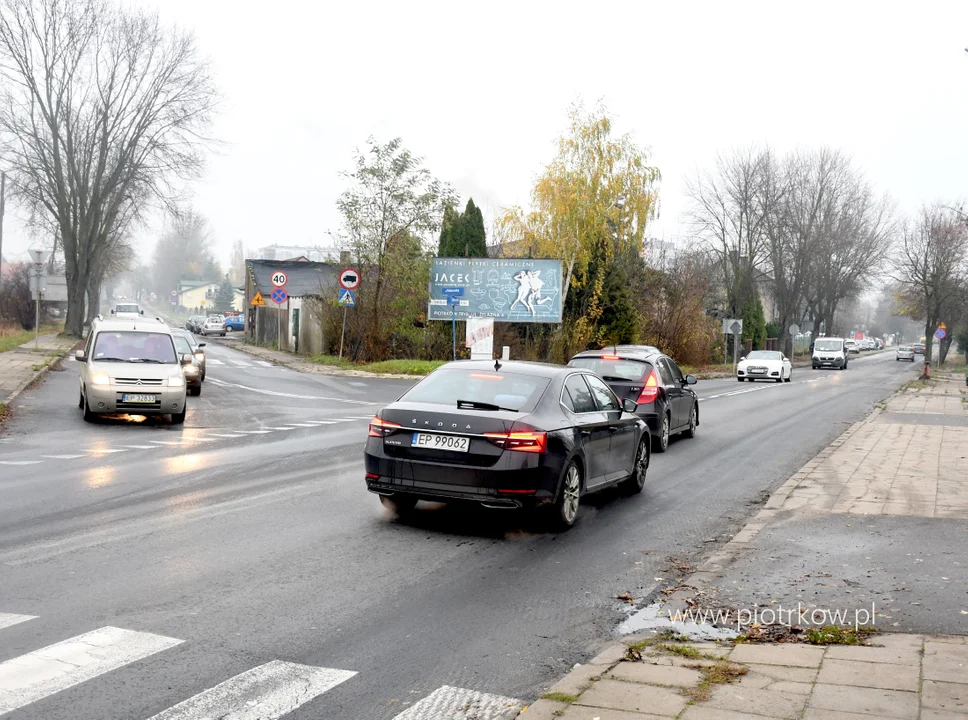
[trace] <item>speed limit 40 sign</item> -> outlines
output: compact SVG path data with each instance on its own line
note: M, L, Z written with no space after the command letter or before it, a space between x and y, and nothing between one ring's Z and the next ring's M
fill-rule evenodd
M286 285L288 279L286 273L282 271L274 271L271 276L271 280L272 284L276 287L281 287Z

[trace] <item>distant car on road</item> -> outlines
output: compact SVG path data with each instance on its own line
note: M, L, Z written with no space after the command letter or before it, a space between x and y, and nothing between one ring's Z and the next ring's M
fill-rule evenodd
M197 396L201 394L202 384L202 374L200 364L195 356L192 348L185 336L178 331L172 331L172 337L176 352L182 357L192 357L191 363L183 364L183 369L188 395Z
M915 352L911 345L902 345L897 348L896 353L896 361L907 360L913 363L915 360Z
M144 311L135 303L117 303L113 309L111 309L110 314L119 318L137 318L144 315Z
M913 352L916 354L924 355L926 351L926 344L918 342L913 344L912 345Z
M604 381L586 369L538 363L517 362L463 361L444 364L371 419L364 453L367 490L379 495L384 505L402 515L411 512L419 499L441 502L470 501L492 509L543 508L557 527L565 530L577 521L581 496L620 484L631 494L643 489L650 460L650 444L647 424L634 414L636 407L632 400L620 401Z
M200 329L200 334L206 336L216 334L224 337L226 335L225 322L225 318L220 315L214 315L206 318Z
M180 335L186 339L190 346L193 354L200 368L201 374L201 380L204 381L207 371L207 365L205 352L202 348L206 347L206 342L198 342L193 334L185 330L176 329L172 331L174 335Z
M860 354L860 348L857 341L848 339L849 340L845 340L844 344L847 349L848 353L853 354Z
M848 364L848 352L844 339L837 337L821 337L814 340L811 361L813 369L828 367L840 369L846 369Z
M674 361L654 347L628 345L579 353L570 360L569 366L585 368L597 373L622 400L629 399L637 404L636 414L647 422L652 438L654 452L665 452L668 447L671 435L681 433L690 438L695 437L699 420L699 404L697 395L689 386L696 383L696 377L684 375Z
M760 350L751 352L748 356L743 357L737 366L737 380L741 382L745 380L753 381L759 379L768 379L777 382L790 382L792 378L792 363L780 351L769 351Z
M202 325L207 317L198 315L190 316L186 322L185 328L191 332L200 333Z
M226 331L244 331L244 317L241 315L234 315L232 316L227 316L224 323Z

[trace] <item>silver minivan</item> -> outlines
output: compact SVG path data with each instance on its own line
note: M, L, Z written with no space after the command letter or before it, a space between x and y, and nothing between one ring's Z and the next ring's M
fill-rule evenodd
M84 350L77 351L74 358L80 365L80 385L78 406L83 410L85 421L93 421L96 415L126 413L142 415L170 415L173 423L184 423L187 408L184 366L192 363L192 354L177 355L170 328L157 321L140 318L136 320L94 320Z

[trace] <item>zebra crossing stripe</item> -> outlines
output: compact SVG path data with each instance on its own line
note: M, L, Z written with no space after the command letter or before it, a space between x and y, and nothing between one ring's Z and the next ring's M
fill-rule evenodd
M13 711L53 694L180 644L182 640L144 632L139 632L108 626L12 659L0 664L0 715Z
M314 425L324 425L337 424L338 421L334 420L308 420L307 422Z
M62 454L58 455L41 455L41 457L51 459L75 459L80 458L86 456L83 454Z
M222 360L214 358L209 357L205 359L207 364L216 365L223 365L225 364Z
M394 717L394 720L511 720L517 717L522 707L521 703L515 699L456 687L442 686L428 696Z
M275 660L237 675L154 716L149 720L203 720L215 718L230 718L234 720L275 720L354 676L356 672L329 668L315 667Z
M38 616L25 615L6 613L0 613L0 629L13 626L14 625L31 620L36 618Z
M125 448L146 450L149 449L158 449L158 445L126 445Z
M226 433L211 433L214 437L225 438L235 438L244 437L244 434L234 433L230 434Z
M241 430L238 432L245 434L267 434L272 432L271 430L263 429L258 430Z
M38 460L22 460L20 461L0 461L0 464L4 465L17 466L23 466L42 463L44 461Z
M273 363L268 361L258 360L260 361L255 361L258 365L266 367L274 367Z
M288 423L288 425L295 427L310 428L311 428L316 426L308 423Z

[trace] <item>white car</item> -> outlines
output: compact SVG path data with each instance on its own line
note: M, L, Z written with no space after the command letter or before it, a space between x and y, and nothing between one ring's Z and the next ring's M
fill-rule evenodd
M225 320L223 316L209 316L202 325L200 334L206 336L216 334L224 337L226 335Z
M746 379L753 381L759 379L767 379L776 382L790 382L792 378L792 363L780 351L766 351L761 350L752 352L747 356L743 357L737 367L737 380L741 382Z
M120 319L140 319L140 317L144 315L144 311L140 309L139 305L135 303L118 303L110 312L112 316L115 316Z
M847 349L848 353L858 354L860 353L860 349L857 342L853 340L846 340L844 343L845 348Z
M902 345L897 348L896 353L896 361L907 360L914 363L915 357L914 349L909 345Z

